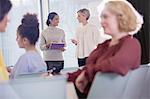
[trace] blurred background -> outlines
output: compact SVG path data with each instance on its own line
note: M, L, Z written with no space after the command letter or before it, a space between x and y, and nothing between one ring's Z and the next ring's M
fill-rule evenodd
M102 7L100 5L103 0L11 0L13 4L13 7L10 13L10 20L6 33L0 33L0 48L2 48L5 59L5 62L7 66L14 65L18 59L20 55L24 54L24 50L19 48L16 42L16 30L18 26L20 23L22 16L28 12L32 13L36 13L38 16L40 24L40 31L41 31L46 28L46 22L48 14L48 13L53 11L58 13L60 17L60 21L59 26L61 28L65 31L67 44L67 49L64 53L64 57L65 67L63 68L73 67L77 67L77 60L75 56L75 47L76 46L71 43L70 39L72 39L74 35L76 27L79 25L77 20L76 17L76 13L79 9L84 8L86 8L90 10L91 15L89 21L89 23L91 23L95 25L99 28L100 31L102 31L100 24L99 18L99 14ZM149 30L150 26L149 22L149 0L144 0L144 2L139 0L127 0L132 3L138 11L142 14L144 18L144 22L145 22L141 30L138 34L134 36L137 37L141 43L142 47L142 64L145 64L150 62L150 49ZM108 37L102 33L104 32L101 32L101 36L105 38L107 38ZM37 42L37 47L40 52L39 45ZM99 6L99 10L97 9ZM42 51L41 54L42 56Z

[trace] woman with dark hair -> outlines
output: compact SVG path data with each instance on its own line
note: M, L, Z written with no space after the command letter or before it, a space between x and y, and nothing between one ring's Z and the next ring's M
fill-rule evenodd
M59 23L59 17L57 13L53 12L51 12L50 14L49 12L48 18L46 23L48 27L44 30L43 31L41 35L41 38L40 47L43 52L44 59L47 65L47 70L53 70L53 73L59 73L62 68L63 70L64 66L64 61L62 53L65 50L64 47L58 48L55 49L51 48L53 43L58 44L64 44L65 47L66 45L65 38L65 34L63 30L57 27Z
M1 32L5 32L5 31L7 24L8 20L9 22L8 18L8 14L12 6L12 2L11 4L10 0L0 0L0 34ZM3 58L1 50L0 51L0 79L3 80L8 80L9 77L8 74L7 70L6 70Z
M15 65L12 71L11 72L10 78L15 78L20 75L23 74L35 73L40 72L45 72L46 70L46 65L44 61L43 62L42 58L38 52L35 46L37 41L38 41L39 35L39 25L38 20L36 14L30 14L28 13L23 17L21 25L18 27L17 32L17 37L16 39L18 44L20 48L24 48L26 52L26 53L21 56Z

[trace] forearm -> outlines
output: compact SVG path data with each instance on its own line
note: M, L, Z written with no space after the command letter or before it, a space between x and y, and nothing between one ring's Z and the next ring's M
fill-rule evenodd
M41 35L40 44L40 49L43 50L47 50L48 49L48 45L46 40L43 35Z
M47 44L40 44L40 48L42 51L47 50L48 50L48 48Z
M68 73L68 81L72 82L76 82L75 81L78 76L79 75L81 75L79 74L83 71L79 69L77 71L72 73Z

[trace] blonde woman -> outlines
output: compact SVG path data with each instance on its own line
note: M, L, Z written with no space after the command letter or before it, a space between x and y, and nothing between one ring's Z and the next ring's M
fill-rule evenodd
M99 30L96 28L97 27L91 24L89 24L88 20L90 17L90 13L88 9L82 8L84 9L79 9L81 10L77 11L77 18L79 22L80 24L81 22L81 26L77 28L76 32L75 36L76 35L74 39L72 39L72 44L73 42L76 46L76 55L78 59L78 63L79 67L82 66L84 66L86 64L86 60L91 52L93 51L91 50L94 50L100 41L100 35Z
M134 12L132 8L134 6L129 6L126 2L119 0L115 1L110 1L106 3L101 15L101 25L103 28L105 33L113 37L109 40L108 40L103 43L98 45L96 49L91 53L87 59L87 61L85 67L81 70L79 70L73 73L68 73L69 77L68 80L74 82L79 98L86 98L87 95L90 87L92 83L94 77L97 72L106 72L108 73L113 72L123 76L127 74L129 70L132 70L138 68L140 64L141 58L141 47L139 41L130 34L131 32L136 30L138 25L137 19L137 15Z

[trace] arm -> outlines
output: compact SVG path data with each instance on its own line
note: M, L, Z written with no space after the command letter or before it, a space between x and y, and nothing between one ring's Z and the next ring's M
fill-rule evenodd
M65 34L63 30L63 35L64 33L62 40L62 41L65 45L66 48L67 43L66 45Z
M3 57L1 50L0 51L0 76L1 80L8 80L9 78L9 73L8 73L6 68L5 65Z
M63 49L60 50L65 51L65 47L67 46L65 38L65 34L63 30L63 34L64 34L62 39L62 43L66 44L65 45Z
M139 42L136 40L130 39L126 41L122 44L120 49L116 52L114 56L108 58L102 61L97 61L96 64L91 64L94 66L87 66L86 70L86 74L85 72L87 79L89 79L91 81L92 81L95 75L95 73L99 71L104 72L114 72L122 75L126 75L129 70L132 69L139 67L140 63L141 52L141 48Z
M22 56L18 59L18 60L16 64L15 64L13 69L12 69L10 77L11 79L16 77L17 76L21 74L27 74L28 72L28 63L26 57Z
M84 75L85 75L85 71L81 72L81 73L77 78L75 82L75 84L79 91L83 93L85 89L86 85L87 87L88 81Z
M47 50L48 49L50 45L48 44L46 44L46 40L42 34L41 36L40 39L41 37L40 42L40 48L43 52L43 50Z

